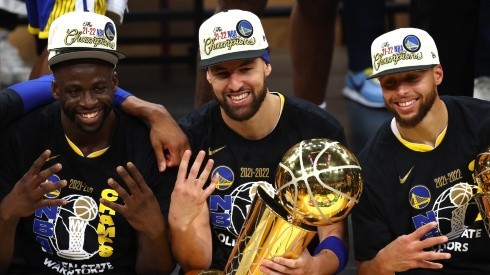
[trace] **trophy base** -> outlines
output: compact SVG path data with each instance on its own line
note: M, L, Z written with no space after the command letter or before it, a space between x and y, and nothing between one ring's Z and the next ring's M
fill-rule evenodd
M62 250L57 253L57 254L62 257L71 259L76 260L81 260L88 259L90 256L90 254L84 251L74 251L66 250Z
M209 269L205 270L199 270L186 272L185 275L224 275L224 272L219 270L212 269Z

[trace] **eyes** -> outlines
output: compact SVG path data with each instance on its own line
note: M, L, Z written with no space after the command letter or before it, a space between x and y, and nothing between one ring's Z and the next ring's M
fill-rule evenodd
M219 69L214 69L211 71L213 75L214 76L219 79L226 79L230 77L232 73L236 72L243 75L248 73L252 71L254 67L250 66L243 66L233 70L229 70L223 69L217 68Z
M64 88L64 90L65 94L72 98L77 98L81 96L85 91L82 87L74 85L70 85ZM91 88L89 91L92 95L102 95L111 91L111 87L107 85L103 84L98 84Z
M394 90L398 88L401 84L414 85L418 83L422 78L422 74L404 74L406 75L398 76L399 77L392 76L388 76L380 77L379 81L383 89L388 90Z

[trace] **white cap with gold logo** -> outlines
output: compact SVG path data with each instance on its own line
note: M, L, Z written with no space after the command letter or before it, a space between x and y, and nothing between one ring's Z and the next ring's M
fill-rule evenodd
M415 28L401 28L385 33L374 40L371 46L371 54L373 70L373 74L369 78L379 77L384 75L402 72L422 70L430 68L440 63L437 48L433 39L426 31Z
M256 58L264 55L268 58L267 50L268 45L264 30L259 18L254 14L250 12L241 10L228 10L217 13L204 22L200 27L199 32L200 66L204 67L227 61Z
M47 47L49 54L47 63L51 66L57 63L74 59L82 59L91 58L104 60L114 65L118 64L118 60L124 58L124 54L116 51L117 45L117 36L115 24L111 19L103 15L90 12L76 12L70 12L63 15L54 20L50 28Z

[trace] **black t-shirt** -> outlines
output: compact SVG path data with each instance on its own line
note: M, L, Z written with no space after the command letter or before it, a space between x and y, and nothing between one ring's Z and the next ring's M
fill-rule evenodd
M198 150L205 150L208 157L214 159L214 166L212 174L219 173L220 177L215 190L208 199L213 239L213 254L211 268L223 270L234 246L244 222L255 193L255 189L259 184L272 196L275 192L275 178L276 170L282 158L288 149L303 140L315 138L327 138L338 141L345 145L345 138L343 128L339 122L332 116L312 103L292 97L285 97L281 116L274 130L265 137L259 140L244 139L225 124L220 113L220 108L217 102L213 101L194 111L179 121L189 139L193 152L197 154ZM312 242L311 247L315 247L318 241Z
M130 161L135 164L159 201L163 214L167 216L171 194L176 176L176 169L168 169L163 173L158 172L155 156L149 140L149 130L142 121L116 111L118 124L114 137L108 150L98 157L89 158L80 156L71 149L63 132L60 120L60 106L57 102L28 115L6 129L1 138L0 182L0 200L6 195L44 150L51 149L51 157L42 168L46 168L58 162L62 164L62 170L50 179L66 179L69 184L58 192L51 192L45 198L65 198L69 203L59 207L42 207L31 216L21 219L17 227L15 242L14 259L10 271L18 272L73 274L90 274L102 272L128 274L134 273L137 248L135 231L123 216L99 203L99 198L103 197L121 204L118 194L107 183L107 178L113 178L125 187L124 183L115 170L118 165L124 166Z
M430 274L434 273L455 274L490 274L490 254L486 252L490 246L490 241L472 196L479 190L473 178L474 158L490 144L490 103L471 98L461 97L442 97L449 114L447 130L442 142L435 149L425 152L416 151L407 147L396 138L390 126L390 122L386 122L359 155L364 177L364 188L358 204L354 207L352 215L355 252L357 261L371 260L384 247L399 236L412 233L415 229L432 221L438 222L438 229L428 233L426 237L444 235L448 236L449 240L446 244L436 246L431 250L451 253L451 260L440 261L445 267L441 270L416 269L405 272L409 274Z

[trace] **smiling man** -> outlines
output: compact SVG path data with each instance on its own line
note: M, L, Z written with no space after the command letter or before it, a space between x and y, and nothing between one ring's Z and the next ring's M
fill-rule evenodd
M364 190L359 202L352 214L355 256L359 263L358 274L490 274L490 255L487 251L490 243L476 205L472 198L478 189L473 179L474 158L490 144L490 102L466 97L443 96L439 97L437 88L443 80L443 70L439 60L438 50L431 36L423 30L412 28L402 28L384 34L373 41L371 51L374 73L371 78L377 77L380 82L386 107L395 116L392 120L385 123L366 145L359 155L364 174Z
M113 21L104 16L88 12L72 12L59 17L53 23L48 37L49 64L54 76L52 92L56 102L29 114L9 126L1 137L0 152L5 157L0 160L0 244L0 273L45 274L85 274L102 273L125 274L167 274L173 270L175 263L170 250L165 216L169 206L170 194L175 181L176 169L169 168L163 173L159 172L149 137L150 133L146 123L113 108L114 96L118 81L114 70L122 54L116 51L117 34Z
M282 158L288 149L303 140L314 138L327 138L346 144L343 128L335 118L313 103L269 90L267 80L272 71L266 36L259 18L252 13L240 10L228 10L216 14L202 24L199 33L201 59L200 66L206 68L207 78L213 89L215 99L192 112L179 122L188 136L195 157L200 151L207 151L214 164L214 169L204 168L205 174L196 180L197 174L192 172L186 177L189 152L184 155L178 181L172 195L169 219L173 251L184 271L210 268L223 270L236 242L255 194L254 190L260 185L270 194L274 194L276 188L275 179L276 170ZM311 242L311 250L305 249L297 260L279 257L261 262L261 273L271 274L331 274L344 268L347 258L346 226L343 221L332 225L317 227L321 243ZM209 185L206 173L212 174L216 181ZM203 152L199 155L202 162ZM202 189L205 184L210 186Z

